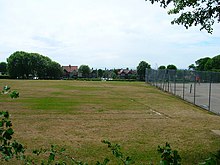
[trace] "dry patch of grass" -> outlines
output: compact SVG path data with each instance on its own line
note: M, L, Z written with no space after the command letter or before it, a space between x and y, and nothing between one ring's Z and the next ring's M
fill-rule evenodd
M74 157L94 164L96 160L102 160L103 157L110 154L106 146L101 143L101 140L107 139L113 142L121 144L125 153L133 156L137 164L146 163L154 159L158 162L160 158L156 151L158 145L162 145L166 142L170 143L172 147L178 150L183 159L183 164L194 164L207 158L210 152L214 152L219 149L220 143L220 138L210 130L220 130L220 117L209 113L170 95L145 84L137 82L103 82L69 81L44 81L0 80L0 86L8 85L20 92L20 98L13 100L1 95L1 110L7 110L10 112L12 121L14 124L15 138L23 143L32 149L53 144L57 144L66 146Z

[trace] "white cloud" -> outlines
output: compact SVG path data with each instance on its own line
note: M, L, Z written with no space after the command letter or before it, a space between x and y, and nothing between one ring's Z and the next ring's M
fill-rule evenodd
M148 61L152 66L161 65L166 65L172 63L181 68L185 68L196 60L204 56L213 56L219 53L220 32L219 25L215 25L214 35L210 35L205 32L200 32L198 27L186 30L184 27L170 24L173 16L168 16L165 10L157 5L153 5L143 0L105 0L107 1L97 0L92 1L86 0L37 0L22 0L16 1L8 0L6 1L0 1L0 61L4 61L9 55L15 51L20 50L32 52L37 52L47 56L63 65L76 65L87 64L92 67L109 68L126 67L135 68L141 60Z

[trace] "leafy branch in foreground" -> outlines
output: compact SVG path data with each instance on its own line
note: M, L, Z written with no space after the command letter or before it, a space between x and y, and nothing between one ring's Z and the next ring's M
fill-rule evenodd
M201 26L200 30L201 30L205 29L208 33L212 33L213 31L213 26L215 22L220 22L220 0L144 0L146 1L150 1L152 4L156 2L160 3L160 6L164 8L168 8L169 5L173 8L168 11L168 14L179 14L179 17L174 19L171 23L180 25L178 24L184 25L187 29L192 26L202 25Z
M46 155L47 159L46 160L44 156L44 159L40 160L38 157L38 159L30 158L32 157L27 157L26 161L26 165L27 164L31 162L31 164L39 164L40 161L40 164L45 165L43 164L51 165L49 164L63 165L67 164L65 160L62 160L66 157L62 155L64 154L62 153L64 153L66 149L62 147L62 148L59 147L55 145L51 145L50 149L42 149L42 148L38 150L39 149L33 150L32 154L38 156L42 155Z
M9 95L12 99L20 97L19 96L19 92L17 91L12 91L11 93L10 89L12 89L10 87L6 85L6 86L3 87L2 94L9 94Z
M216 154L212 154L211 157L210 157L203 162L198 164L201 165L219 165L220 163L220 150L218 150Z
M3 87L2 94L8 94L10 91L10 87L6 85L6 86Z
M120 161L125 165L134 164L134 161L130 158L132 157L126 156L128 157L124 156L125 155L121 152L121 148L119 144L113 144L110 142L106 140L101 141L103 142L103 143L108 145L108 148L110 148L112 152L113 155Z
M7 112L0 112L0 155L1 153L0 157L2 160L6 160L7 161L12 158L15 157L18 159L22 159L23 155L25 150L22 144L21 144L16 141L12 141L12 135L14 134L14 130L12 128L12 123L9 119L9 113Z
M158 152L161 153L161 157L162 159L160 163L162 164L160 165L171 165L169 164L176 165L180 165L181 159L180 155L179 155L177 150L172 150L169 143L165 143L167 144L163 147L158 146Z
M19 92L17 91L12 91L10 94L10 96L12 99L20 97L19 96Z

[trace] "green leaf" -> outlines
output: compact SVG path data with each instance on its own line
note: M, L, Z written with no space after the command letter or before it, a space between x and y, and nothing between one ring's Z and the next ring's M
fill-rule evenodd
M15 133L14 132L12 128L10 128L6 130L7 134L11 135Z
M11 121L7 121L6 123L6 127L11 127L12 126L12 122Z
M9 118L9 114L6 110L6 112L3 112L4 117L8 119Z
M48 160L48 162L50 162L54 161L55 157L55 154L54 153L50 153Z
M19 92L15 91L13 91L10 95L11 98L18 98L19 96Z
M133 163L135 162L131 159L132 158L128 156L125 161L125 165L135 164Z
M0 127L3 127L4 125L4 121L0 121Z
M11 140L12 138L11 134L12 136L14 132L12 128L10 128L8 129L4 132L3 137L7 139L7 140Z
M36 150L38 149L32 151L33 154L40 155L41 154L41 150Z
M95 164L98 165L107 165L110 160L107 158L105 158L103 162L104 163L100 163L99 161Z

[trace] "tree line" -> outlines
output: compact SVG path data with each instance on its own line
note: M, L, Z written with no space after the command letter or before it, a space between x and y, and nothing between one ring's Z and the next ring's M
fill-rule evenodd
M212 58L209 57L201 58L194 62L196 63L194 64L189 65L189 69L193 70L202 71L207 71L220 72L220 55L216 55L218 56L215 56Z
M63 69L60 64L52 60L48 57L41 55L37 53L29 53L22 51L16 51L7 58L7 62L0 62L0 71L2 75L7 74L12 78L17 78L26 79L36 77L40 79L59 79L64 76ZM120 78L119 74L118 76L119 69L104 70L100 69L93 70L87 65L81 65L78 70L80 76L78 77L89 78L93 77L98 78L104 77L111 78ZM208 57L198 59L194 64L189 65L188 69L202 71L215 71L220 72L220 54L212 58ZM122 78L141 80L145 80L145 74L146 68L151 68L151 66L147 61L142 61L137 65L136 73L132 73L132 74ZM157 68L159 69L170 69L177 70L177 66L170 64L166 66L162 65Z
M30 77L38 77L42 79L56 79L61 77L63 72L62 73L62 68L58 62L53 61L48 57L41 55L37 53L29 53L22 51L16 51L8 58L7 59L7 63L4 62L0 63L0 72L2 72L2 74L8 73L8 75L12 78L18 78L27 79Z
M97 73L97 77L115 78L120 78L118 74L119 74L120 69L116 69L106 70L99 69L97 70L90 69L88 65L82 65L79 67L79 71L82 75L81 76L85 78L86 77L88 78L92 70L92 73L94 70L96 75ZM143 81L145 80L145 78L146 68L151 69L151 65L147 62L146 61L142 61L138 64L136 72L131 75L129 75L122 78L129 79L135 79ZM175 65L171 64L170 64L166 66L159 66L158 70L159 69L170 69L177 70L177 67ZM124 70L129 70L128 68Z

